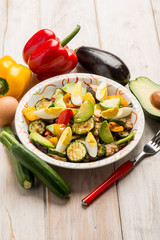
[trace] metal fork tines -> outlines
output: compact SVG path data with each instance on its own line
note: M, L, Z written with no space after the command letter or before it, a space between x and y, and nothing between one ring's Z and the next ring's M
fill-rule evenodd
M160 150L160 129L155 136L145 145L143 151L147 154L154 154Z
M153 155L159 151L160 151L160 129L156 134L144 147L142 152L136 157L131 161L135 164L137 163L137 161L141 160L144 156L149 155Z

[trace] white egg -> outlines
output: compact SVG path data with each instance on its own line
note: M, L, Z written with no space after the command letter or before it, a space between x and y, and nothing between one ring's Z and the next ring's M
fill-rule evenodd
M128 116L133 110L133 108L125 107L121 108L120 107L118 114L117 113L116 118L122 118Z
M81 106L82 102L82 98L83 100L82 95L82 84L83 83L80 82L76 83L76 84L73 89L71 95L71 100L73 104L77 106Z
M97 155L97 142L92 133L90 131L87 135L86 140L85 139L86 146L88 153L91 157L96 157Z
M62 144L64 143L58 142L56 147L56 151L61 152L63 153L66 149L67 145Z
M47 108L34 111L34 114L39 117L43 119L53 119L57 118L63 109L62 108L54 107L50 107L52 108Z
M60 152L64 152L66 149L72 138L72 131L70 127L67 127L63 132L57 144L56 149L56 150Z
M98 88L96 92L96 99L100 101L106 100L107 98L107 83L106 82L102 82L98 87Z

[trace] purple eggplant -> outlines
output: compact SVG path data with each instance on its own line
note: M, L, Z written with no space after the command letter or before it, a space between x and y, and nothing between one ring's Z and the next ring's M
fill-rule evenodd
M103 76L111 79L123 85L126 85L129 81L130 77L130 73L128 68L124 62L118 57L113 54L106 51L95 48L84 46L83 46L75 50L80 64L84 69L90 73L91 73Z

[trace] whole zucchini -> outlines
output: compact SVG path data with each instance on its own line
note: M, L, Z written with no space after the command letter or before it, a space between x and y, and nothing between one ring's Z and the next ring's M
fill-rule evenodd
M25 147L16 140L9 134L3 131L0 135L0 140L8 149L14 157L18 160L28 169L45 185L49 188L50 192L51 191L61 198L63 198L67 197L70 193L70 189L66 182L45 162L39 157Z
M101 75L116 81L123 85L126 85L129 81L130 77L130 73L128 68L122 60L118 57L113 54L106 51L95 48L85 46L79 47L81 48L76 49L76 55L77 53L79 63L81 64L84 69L91 73Z
M32 173L18 161L16 157L10 152L10 156L12 161L13 167L18 181L21 186L26 189L31 188L34 182L34 177ZM4 131L10 134L15 138L17 137L15 136L13 132L9 126L4 126L3 128L2 126L2 131Z

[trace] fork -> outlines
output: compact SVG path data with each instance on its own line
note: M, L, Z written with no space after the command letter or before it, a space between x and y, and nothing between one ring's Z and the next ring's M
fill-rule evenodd
M133 159L126 162L122 165L115 171L98 187L94 190L88 195L84 198L82 200L82 204L86 206L87 206L96 198L103 192L112 184L119 179L130 170L134 167L134 165L138 163L141 159L147 156L153 155L160 151L160 129L153 138L144 146L143 151L134 158Z

